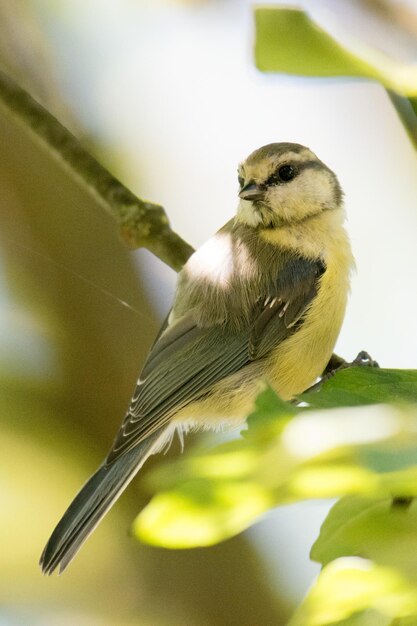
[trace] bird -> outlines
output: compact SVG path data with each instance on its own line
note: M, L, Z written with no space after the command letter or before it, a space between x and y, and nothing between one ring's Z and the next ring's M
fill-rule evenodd
M281 142L266 145L252 152L238 167L239 198L236 215L190 257L179 274L172 307L147 357L126 414L107 457L74 499L54 530L41 555L40 564L44 573L63 572L82 545L149 457L168 446L176 432L181 436L192 429L215 429L242 424L253 408L256 397L268 383L284 401L294 398L316 381L330 360L345 314L351 273L354 263L348 236L344 226L345 215L342 189L336 175L308 147L295 143Z

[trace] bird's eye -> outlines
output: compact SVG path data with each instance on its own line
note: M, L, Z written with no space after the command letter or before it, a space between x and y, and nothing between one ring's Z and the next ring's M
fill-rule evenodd
M238 178L238 182L240 187L243 187L244 183L244 179L243 177L239 175Z
M294 178L295 174L295 172L294 168L290 165L284 165L279 168L278 173L279 176L282 181L287 182Z
M290 165L283 165L268 178L266 182L268 186L272 185L276 185L287 182L293 179L297 173L294 167Z

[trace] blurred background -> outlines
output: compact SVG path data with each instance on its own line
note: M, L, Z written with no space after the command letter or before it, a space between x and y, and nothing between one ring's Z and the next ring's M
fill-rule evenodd
M130 523L149 497L140 476L129 488L62 577L42 578L37 563L46 538L72 497L106 453L125 410L145 355L167 310L175 287L176 274L146 251L128 252L121 242L114 223L0 105L0 495L0 625L153 625L282 625L319 570L307 557L329 503L310 503L277 509L245 534L210 549L176 552L141 545L129 536ZM417 301L416 279L417 185L415 150L384 88L375 82L354 78L318 79L259 73L253 62L253 4L247 0L54 0L0 0L0 64L79 137L92 153L138 195L164 205L176 231L196 248L234 214L237 201L236 164L259 146L276 140L306 144L338 174L346 195L348 224L358 268L337 352L349 359L365 348L385 367L416 367L417 335L415 328ZM417 60L417 1L306 0L298 3L338 39L412 65ZM161 456L150 461L144 471L165 460ZM203 435L207 445L220 436Z

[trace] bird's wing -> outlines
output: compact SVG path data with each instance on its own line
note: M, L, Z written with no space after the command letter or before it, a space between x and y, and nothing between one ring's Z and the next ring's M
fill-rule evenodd
M260 359L290 335L300 324L308 306L316 296L319 284L319 280L326 268L322 260L309 260L301 257L297 257L288 262L284 267L276 283L271 285L271 289L252 325L249 340L249 353L251 360Z
M246 328L234 331L226 324L203 328L197 325L191 313L185 315L164 330L153 346L146 362L127 413L107 459L108 465L166 424L177 411L208 391L214 384L241 369L250 362L263 358L282 341L295 331L302 320L302 316L317 293L319 278L325 269L322 261L299 258L290 261L283 267L277 280L266 294L259 299L253 313L253 318Z

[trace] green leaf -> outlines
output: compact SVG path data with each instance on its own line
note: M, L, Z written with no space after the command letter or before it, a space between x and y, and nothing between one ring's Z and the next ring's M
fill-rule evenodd
M417 416L413 412L386 406L363 407L316 411L305 409L291 419L278 420L279 427L272 428L269 421L259 423L256 436L237 439L217 447L210 451L193 454L167 466L164 471L154 475L153 487L157 494L137 518L134 527L135 535L146 542L172 548L179 548L211 545L236 534L254 523L266 511L276 505L304 499L334 497L350 494L379 497L417 495ZM399 460L404 450L407 460L415 466L405 470ZM262 425L267 429L268 436L264 438Z
M392 626L392 619L417 616L417 589L395 569L376 565L369 561L358 558L342 558L328 564L322 571L316 583L290 621L289 626L323 626L327 625L354 626Z
M261 433L265 436L269 435L271 430L276 432L280 429L284 422L298 413L301 410L293 404L282 400L270 386L266 386L264 390L259 394L255 402L255 410L248 416L247 420L248 430L242 432L242 436L249 437Z
M269 8L256 8L255 13L256 36L255 57L257 66L261 71L280 72L305 76L319 76L324 77L347 76L366 78L379 81L388 88L407 95L415 95L417 91L417 71L415 67L401 65L355 41L355 51L348 50L316 24L302 10L271 7Z
M266 511L274 506L303 499L358 495L373 497L417 496L417 415L414 408L408 408L404 403L417 401L417 372L413 370L385 370L362 368L353 368L342 371L327 382L319 392L306 394L300 398L310 406L298 407L283 401L268 386L258 397L255 410L248 418L248 428L243 437L210 450L197 452L157 470L151 477L151 487L157 494L137 518L134 525L134 534L145 542L172 548L180 548L211 545L232 536L250 526ZM391 401L397 403L399 407L368 405ZM317 412L315 407L327 407Z
M417 569L416 565L417 545L417 502L412 501L410 506L393 505L392 499L378 499L353 496L343 498L333 507L322 526L319 537L312 548L311 555L312 559L318 561L324 565L335 559L344 556L360 556L370 559L376 564L394 568L411 581L417 584ZM414 481L416 477L415 471L413 477Z
M247 482L235 483L228 480L188 480L172 491L159 493L136 519L133 526L133 533L147 543L168 548L192 548L198 546L210 546L239 533L246 528L263 513L273 506L270 493L259 484Z
M379 403L417 403L417 370L384 369L361 367L352 367L340 371L323 385L320 391L307 393L300 396L300 400L308 403L312 408L333 408L339 406L355 406Z
M417 114L417 97L411 97L413 98L409 98L408 100L413 111L416 116Z

